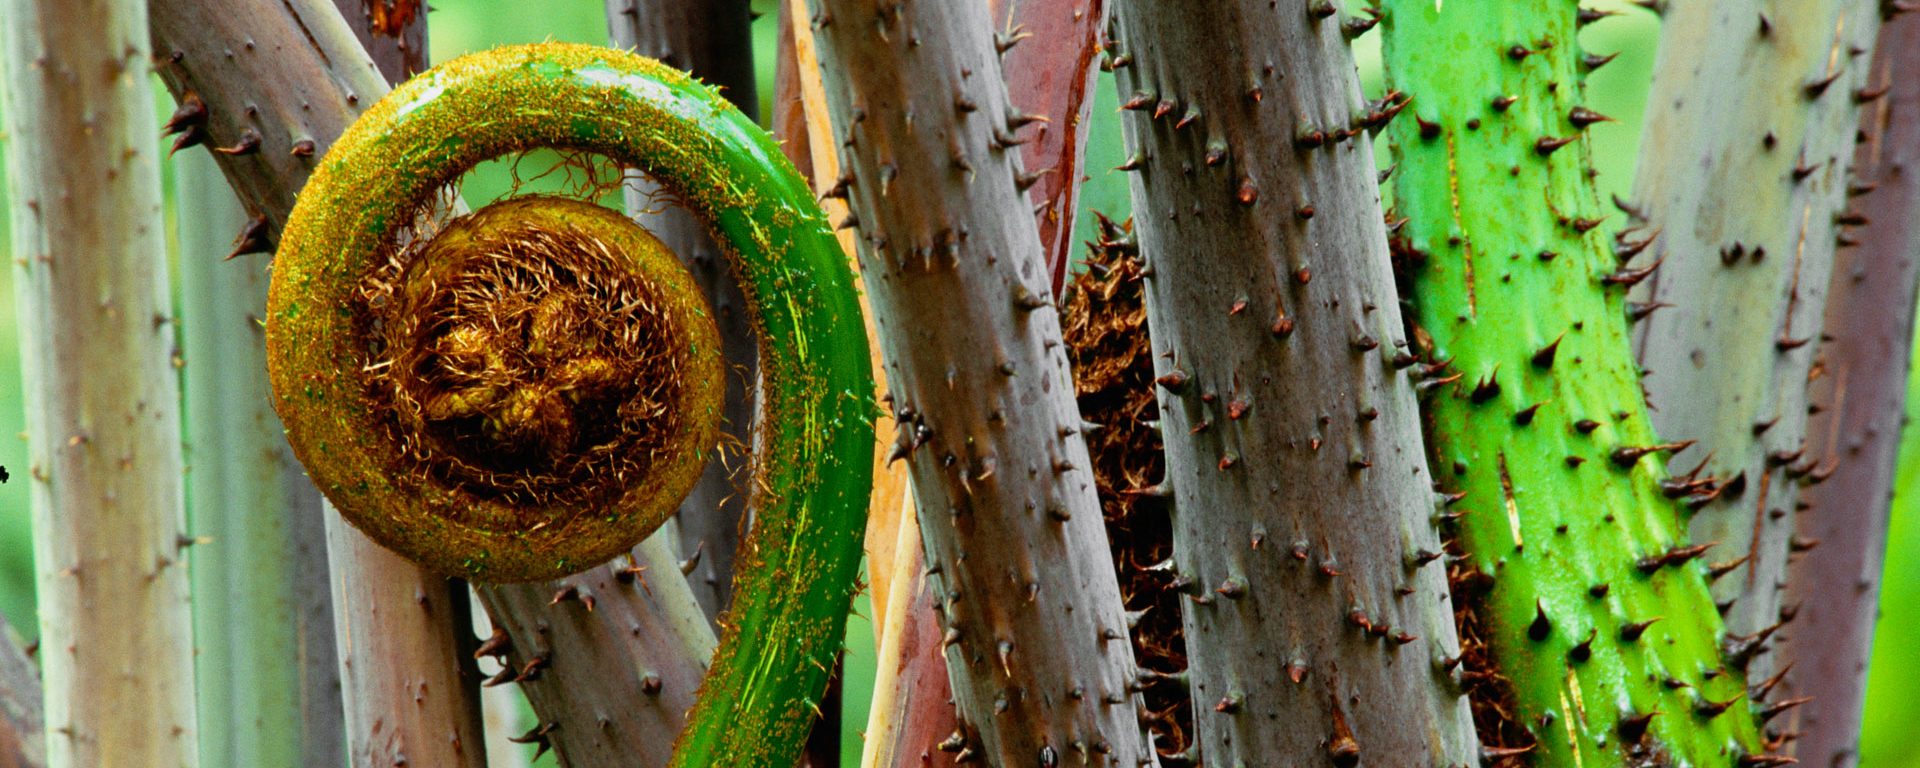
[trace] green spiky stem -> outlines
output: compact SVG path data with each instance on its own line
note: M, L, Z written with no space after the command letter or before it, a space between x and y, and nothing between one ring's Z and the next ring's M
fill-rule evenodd
M327 495L341 505L391 497L411 480L381 475L367 455L396 449L374 444L381 431L364 428L371 405L354 363L361 359L349 306L383 241L440 187L482 160L542 146L599 153L659 179L710 226L732 260L760 329L767 423L760 428L755 527L744 547L729 624L675 755L674 765L779 765L791 761L805 737L838 642L855 579L871 462L871 371L850 269L805 183L782 158L773 140L707 87L650 59L590 46L545 44L500 49L457 59L412 80L378 103L340 139L303 193L283 239L269 303L268 342L277 403L297 452ZM436 531L488 544L464 558L465 573L483 580L522 543L442 519Z
M1604 247L1583 128L1593 116L1580 110L1583 74L1574 3L1561 1L1395 0L1386 3L1384 46L1390 84L1411 97L1411 108L1392 125L1397 212L1407 219L1395 243L1407 268L1415 321L1430 339L1431 359L1451 364L1425 387L1430 455L1443 487L1466 494L1454 507L1466 566L1484 573L1483 617L1499 673L1511 681L1514 717L1537 738L1534 765L1595 768L1666 755L1675 765L1724 766L1762 750L1741 674L1722 657L1722 630L1696 550L1687 550L1682 503L1663 494L1663 471L1630 351L1623 293L1637 275Z

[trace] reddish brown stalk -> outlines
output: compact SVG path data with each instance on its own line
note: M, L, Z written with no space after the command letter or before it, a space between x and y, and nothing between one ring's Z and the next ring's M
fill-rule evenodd
M1890 494L1906 398L1920 249L1920 114L1920 79L1910 75L1920 67L1920 13L1906 13L1888 20L1882 27L1867 85L1853 96L1862 104L1861 141L1855 149L1850 208L1871 224L1851 228L1842 236L1858 243L1837 251L1809 400L1818 410L1808 416L1803 501L1811 506L1796 519L1795 551L1783 609L1797 611L1797 621L1779 633L1780 666L1791 665L1778 701L1810 696L1812 700L1773 722L1780 731L1800 733L1788 752L1810 766L1845 765L1856 759L1888 521Z
M1072 231L1084 172L1083 161L1101 43L1100 32L1106 17L1106 0L992 0L996 47L1000 50L1009 98L1014 107L1013 119L1037 121L1030 140L1021 149L1022 167L1032 182L1028 191L1046 256L1053 294L1059 295L1064 288L1069 262L1076 249Z

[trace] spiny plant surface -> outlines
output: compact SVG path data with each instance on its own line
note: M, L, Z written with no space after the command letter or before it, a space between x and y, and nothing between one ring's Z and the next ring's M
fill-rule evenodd
M1652 432L1628 341L1627 289L1654 265L1633 263L1634 243L1612 252L1596 229L1603 215L1593 189L1585 127L1604 118L1581 105L1583 74L1607 59L1584 56L1574 36L1582 18L1574 3L1394 0L1383 7L1388 83L1411 98L1409 113L1393 123L1396 253L1413 307L1414 338L1428 361L1425 408L1433 467L1444 490L1461 495L1448 508L1483 608L1478 615L1498 671L1512 684L1514 715L1536 740L1535 765L1768 765L1741 669L1751 646L1721 647L1725 634L1709 593L1702 547L1687 546L1684 522L1688 503L1712 497L1712 482L1666 475L1659 455L1678 446L1662 444Z
M856 230L864 280L885 362L889 403L899 426L893 454L908 465L937 609L930 615L942 623L959 729L949 743L957 761L977 760L996 765L1132 765L1149 758L1136 713L1137 676L1084 438L1027 189L1039 177L1021 167L1014 149L1042 128L1041 119L1011 105L990 17L984 4L871 0L810 1L835 143L847 149L842 179L826 194L846 196L852 213L842 224Z
M1446 582L1414 387L1404 364L1406 344L1382 218L1370 133L1403 107L1363 101L1346 35L1365 18L1338 18L1335 7L1233 0L1199 6L1120 0L1113 11L1114 68L1131 156L1127 163L1145 284L1173 514L1173 570L1179 578L1199 755L1208 765L1393 762L1459 766L1476 757L1470 710L1440 660L1460 655Z
M1651 373L1645 382L1656 428L1668 438L1699 442L1671 459L1670 469L1705 464L1704 474L1724 479L1724 491L1689 523L1694 542L1717 544L1707 555L1714 560L1746 559L1739 571L1712 585L1730 632L1768 637L1795 614L1783 601L1789 560L1804 546L1795 536L1795 518L1804 507L1801 488L1832 475L1837 457L1824 456L1825 446L1808 443L1809 384L1818 374L1817 351L1837 244L1856 241L1867 217L1850 208L1851 165L1870 60L1882 7L1852 0L1683 0L1666 4L1654 81L1650 90L1632 203L1624 206L1633 237L1652 240L1646 257L1666 262L1632 297L1662 309L1634 331L1639 360ZM1780 666L1770 652L1757 658L1751 671L1759 678Z

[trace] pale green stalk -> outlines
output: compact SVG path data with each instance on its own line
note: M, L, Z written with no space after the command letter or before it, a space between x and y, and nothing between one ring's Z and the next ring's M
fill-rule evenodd
M225 260L248 217L213 161L201 151L180 153L175 162L181 291L190 528L197 541L190 569L194 596L195 664L202 726L201 757L210 766L339 766L344 760L340 692L319 494L287 450L280 423L268 399L260 318L265 306L267 262L262 254Z

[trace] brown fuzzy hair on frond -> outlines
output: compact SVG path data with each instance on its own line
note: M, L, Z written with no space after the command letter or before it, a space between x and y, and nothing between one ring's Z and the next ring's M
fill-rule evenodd
M384 422L413 465L410 469L474 494L530 505L609 501L646 472L671 438L681 433L678 391L686 385L658 289L624 262L629 257L585 227L557 226L552 218L528 215L530 207L555 204L556 197L511 198L450 222L431 237L394 244L386 261L363 281L367 339L366 382L375 401L391 409Z
M1102 216L1083 272L1072 277L1062 310L1063 334L1073 369L1081 417L1096 428L1086 434L1096 482L1126 609L1137 616L1131 632L1136 660L1142 671L1145 721L1164 764L1177 765L1193 741L1192 697L1180 682L1187 667L1179 596L1170 570L1156 566L1172 556L1172 524L1168 501L1149 491L1165 477L1162 444L1151 423L1158 419L1151 346L1148 339L1142 270L1128 224L1118 224Z

